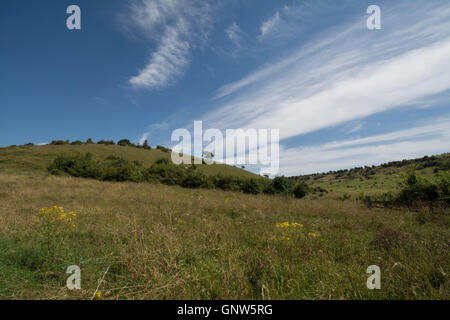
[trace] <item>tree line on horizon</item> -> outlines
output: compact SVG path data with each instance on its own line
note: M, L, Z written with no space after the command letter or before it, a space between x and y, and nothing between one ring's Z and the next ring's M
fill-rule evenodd
M58 146L65 145L89 145L93 144L104 145L111 145L126 146L139 148L149 150L153 149L152 148L146 139L142 144L137 144L133 143L128 139L122 139L117 142L110 140L99 140L98 142L94 142L90 137L84 142L80 140L76 140L71 142L68 140L54 140L47 144L48 145ZM164 152L168 152L172 150L158 144L155 148ZM23 145L24 146L35 146L35 144L30 142ZM12 145L8 148L17 147L17 145Z

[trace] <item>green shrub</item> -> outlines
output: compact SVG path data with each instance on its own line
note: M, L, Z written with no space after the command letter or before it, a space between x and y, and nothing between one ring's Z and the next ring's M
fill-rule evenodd
M209 189L214 187L214 185L211 179L207 176L199 172L191 171L185 175L181 184L183 187L194 188L209 188Z
M60 140L54 140L49 144L52 145L68 145L69 143L69 142L67 139L66 141Z
M395 200L397 203L410 205L417 201L423 201L430 202L438 200L440 196L439 191L439 187L435 184L421 177L417 176L414 170L412 170L405 176L403 181L401 185L401 189L398 195Z
M145 173L141 165L122 159L112 160L104 165L100 173L101 180L122 182L126 181L137 182L145 182Z
M437 184L440 193L440 197L447 202L450 202L450 171L441 171L438 173Z
M101 140L97 142L97 144L108 145L115 145L115 142L111 140L112 141L105 140Z
M170 149L160 145L158 145L157 144L156 149L160 150L164 152L167 152L172 151Z
M121 139L123 140L119 140L117 144L120 146L134 146L134 147L136 146L127 139Z
M213 176L212 179L213 183L215 187L224 190L232 190L236 191L240 190L240 185L237 178L229 176L224 177L223 175L219 174L220 175Z
M289 192L292 186L292 180L283 176L279 176L279 177L274 178L272 182L273 189L275 192L276 193L285 193Z
M154 163L146 172L147 181L154 181L169 185L181 185L184 179L186 169L185 171L180 167L171 164L163 163Z
M293 195L297 198L301 198L305 197L308 193L309 192L309 188L308 185L303 182L301 182L296 185L295 186L292 190Z
M149 150L151 150L151 146L148 144L148 140L145 140L143 144L143 148Z
M241 188L244 193L253 194L257 194L262 193L263 189L263 187L259 180L251 178L249 179L245 179L242 185L241 184Z
M121 182L125 181L161 183L169 185L177 185L189 188L206 188L211 189L215 188L226 190L240 191L250 194L257 194L264 193L271 194L280 193L280 190L287 194L291 193L283 183L287 183L287 178L278 179L277 185L277 189L274 188L273 180L260 178L226 177L221 175L211 176L206 175L192 167L185 168L181 166L177 166L171 163L168 158L162 158L158 160L148 168L144 168L142 164L138 161L129 161L113 155L108 156L105 160L94 159L92 154L88 153L84 156L61 156L56 158L48 168L49 172L56 175L67 174L77 177L89 178L106 181L114 181Z
M161 158L157 160L156 163L157 164L164 164L169 165L169 159L165 158Z

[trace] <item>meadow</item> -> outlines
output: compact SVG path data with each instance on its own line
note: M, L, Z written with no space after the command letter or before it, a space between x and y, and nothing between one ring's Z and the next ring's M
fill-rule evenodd
M364 181L360 184L345 182L324 175L310 186L323 186L328 192L312 193L300 200L286 195L249 194L211 189L191 189L152 183L110 182L48 174L46 168L56 155L73 151L74 147L83 148L108 156L113 153L150 162L141 151L156 159L161 155L140 149L123 151L122 146L71 146L20 147L0 149L0 299L330 299L450 299L448 275L449 269L450 220L447 208L432 208L425 206L412 210L401 207L369 207L357 197L362 191L369 195L374 181ZM81 290L67 290L66 285L66 268L77 264L81 269ZM366 268L377 264L381 269L381 290L368 290ZM70 222L56 223L43 219L40 210L54 206L70 217ZM239 175L243 170L229 166L228 171ZM372 177L380 184L384 175L380 172ZM395 185L394 173L384 185ZM351 190L355 190L347 197L342 197Z

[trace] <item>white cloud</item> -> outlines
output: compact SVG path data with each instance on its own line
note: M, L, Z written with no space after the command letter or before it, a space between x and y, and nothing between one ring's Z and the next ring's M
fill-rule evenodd
M149 135L148 133L144 133L144 135L143 133L139 139L138 145L143 145L145 142L146 141L148 140L148 135Z
M225 32L227 35L230 41L232 41L237 48L240 48L243 38L243 32L239 26L234 22L230 27L225 30Z
M362 123L359 123L357 124L345 133L350 134L357 132L361 130L363 126Z
M156 43L156 48L152 53L146 66L135 76L131 77L129 81L135 88L161 89L172 84L183 75L189 65L193 47L204 45L211 25L209 7L208 3L188 2L177 0L140 0L132 3L128 17L131 21L132 26L136 27L150 39Z
M209 127L224 128L280 128L280 138L284 139L343 123L395 108L411 104L430 95L441 93L450 89L450 65L447 60L450 55L450 6L444 2L427 5L407 5L390 8L389 15L384 14L383 25L389 26L392 31L369 31L360 17L352 24L325 32L315 40L301 47L288 57L276 63L271 64L236 82L228 84L220 88L216 98L233 95L226 104L206 115L203 120L207 121Z
M169 124L166 122L162 122L160 123L156 123L149 125L146 132L142 133L138 140L138 145L143 145L145 141L145 140L149 140L148 143L151 144L151 142L154 146L160 139L161 133L169 128Z
M271 17L263 22L260 28L260 34L259 38L261 39L265 37L268 34L275 29L280 22L280 15L278 11L277 11L274 16Z
M156 88L157 89L165 87L169 85L177 78L182 75L185 69L189 64L189 51L190 47L188 42L181 40L179 32L174 28L168 28L166 35L162 40L157 50L153 53L149 62L145 68L140 71L138 75L131 78L130 82L133 86L138 87Z
M373 136L362 139L339 141L331 143L326 143L318 146L283 149L280 152L280 174L289 175L295 175L329 171L367 165L377 165L391 161L395 161L420 157L427 155L432 155L450 151L450 118L443 118L445 119L436 120L422 126L411 129Z

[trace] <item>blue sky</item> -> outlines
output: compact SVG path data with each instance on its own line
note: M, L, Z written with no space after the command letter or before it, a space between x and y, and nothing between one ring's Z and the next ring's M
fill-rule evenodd
M0 146L32 142L38 144L58 139L71 140L129 139L138 142L147 136L151 145L169 145L172 131L178 128L190 128L194 120L203 120L206 128L280 128L280 174L291 175L332 170L450 152L450 3L446 1L325 1L321 0L299 1L225 0L206 1L148 0L125 1L121 0L46 0L38 1L4 0L0 5ZM81 8L82 30L68 30L66 8L74 3ZM381 30L368 30L366 8L373 3L381 7Z

